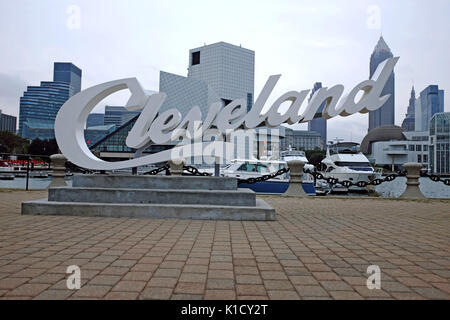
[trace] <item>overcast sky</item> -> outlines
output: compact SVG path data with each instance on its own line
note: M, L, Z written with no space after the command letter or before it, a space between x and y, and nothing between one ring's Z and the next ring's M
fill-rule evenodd
M52 80L53 61L71 61L83 70L82 88L125 77L136 77L147 90L158 90L159 70L186 75L188 63L188 50L202 45L223 41L254 50L256 58L255 97L271 74L283 74L269 102L288 90L309 90L315 81L321 81L325 87L343 83L347 92L369 76L369 57L382 32L394 55L401 57L395 69L396 107L396 124L400 125L406 112L411 86L415 86L417 94L429 84L436 84L445 91L445 111L449 111L450 69L449 58L450 0L418 1L409 0L381 1L373 0L317 1L231 1L174 1L54 0L0 1L0 108L5 113L18 115L20 98L27 85L38 85L43 80ZM368 115L357 114L346 118L338 117L328 121L328 140L338 137L359 142L367 132ZM104 103L122 104L126 98L117 94Z

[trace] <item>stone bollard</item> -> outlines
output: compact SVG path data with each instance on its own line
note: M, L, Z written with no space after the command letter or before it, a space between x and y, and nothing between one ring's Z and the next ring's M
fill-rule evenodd
M415 163L412 162L403 164L403 166L407 172L406 176L407 180L406 185L406 189L402 195L398 198L407 199L424 199L424 196L420 190L419 185L420 171L423 166L419 163Z
M55 154L50 156L51 164L53 168L51 185L50 183L49 188L54 187L62 186L66 186L65 177L66 173L65 170L66 170L65 166L66 160L67 160L65 156L61 154Z
M303 169L305 165L305 161L296 160L292 160L287 162L289 169L290 169L289 174L290 178L289 181L289 187L283 195L288 196L305 197L307 196L303 189L302 185L302 181Z
M170 160L169 162L170 170L171 175L180 176L181 176L183 172L183 168L185 164L185 160L183 159L178 159L174 160Z

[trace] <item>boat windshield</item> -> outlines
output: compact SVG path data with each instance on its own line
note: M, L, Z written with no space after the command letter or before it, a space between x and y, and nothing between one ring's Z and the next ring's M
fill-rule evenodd
M249 163L243 163L238 169L238 171L253 172L258 172L263 174L267 174L271 172L270 171L269 167L263 164Z
M289 150L291 151L282 151L281 154L282 157L305 157L305 152L303 151L293 150Z
M349 142L351 143L340 143L334 144L329 146L330 152L330 154L339 154L337 153L344 154L356 154L360 152L360 145L357 143L353 143Z
M341 161L337 161L334 163L338 166L343 167L347 167L354 170L361 171L373 171L373 169L370 164L369 162L349 162Z

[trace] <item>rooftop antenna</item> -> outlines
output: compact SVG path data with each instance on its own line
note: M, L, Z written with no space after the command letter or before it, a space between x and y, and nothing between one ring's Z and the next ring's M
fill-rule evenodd
M341 138L337 138L337 137L333 140L337 143L344 141L345 140Z

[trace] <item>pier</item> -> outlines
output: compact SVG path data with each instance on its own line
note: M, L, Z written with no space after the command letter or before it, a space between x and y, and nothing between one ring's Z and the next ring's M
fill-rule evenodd
M449 200L408 200L373 198L358 198L257 196L276 209L278 221L216 221L169 219L145 219L48 216L20 216L20 206L23 201L41 199L47 197L47 191L30 191L0 190L0 299L212 299L450 299L449 245L450 223ZM82 286L81 290L70 290L66 288L67 268L71 265L80 265ZM378 265L381 270L381 290L369 290L366 285L368 265Z

